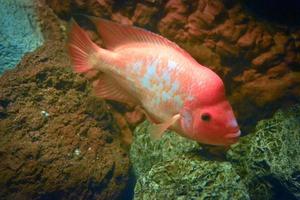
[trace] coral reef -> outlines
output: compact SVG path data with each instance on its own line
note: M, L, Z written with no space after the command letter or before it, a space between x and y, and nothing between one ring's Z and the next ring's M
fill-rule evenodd
M5 1L1 2L0 9L0 25L1 29L0 34L0 75L7 69L13 68L21 59L26 52L30 52L34 50L38 47L43 44L43 37L40 28L38 24L38 19L35 2L30 0L15 0L11 1Z
M53 14L48 7L44 5L39 8L41 20L42 31L46 39L43 45L34 52L26 54L16 68L5 72L0 78L0 160L0 199L115 199L120 196L126 187L129 171L129 160L127 151L121 148L122 143L121 139L122 131L114 119L112 112L103 100L95 99L91 93L89 84L83 76L73 73L70 64L65 48L63 25Z
M182 137L170 131L164 134L163 138L159 141L152 141L148 133L149 123L145 122L137 127L134 133L134 141L131 147L130 158L133 164L134 171L138 178L135 188L135 199L197 199L249 199L246 188L241 179L230 163L202 159L199 153L200 146L195 142Z
M300 183L299 179L300 175L300 152L299 148L300 144L300 106L294 106L288 110L276 112L274 116L270 119L260 121L256 127L256 132L241 139L240 143L232 148L228 153L227 157L242 177L248 188L251 196L256 199L270 199L272 192L277 199L300 199Z

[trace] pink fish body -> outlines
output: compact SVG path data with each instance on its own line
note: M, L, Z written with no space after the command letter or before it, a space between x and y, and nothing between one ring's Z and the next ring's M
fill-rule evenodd
M103 49L92 42L84 31L76 24L74 24L70 33L69 42L69 50L74 69L76 72L84 73L90 70L97 70L102 72L98 80L94 82L95 94L105 99L110 99L125 103L141 106L148 117L154 123L150 132L154 138L159 138L166 129L171 129L183 136L203 143L217 145L229 145L235 143L240 135L240 130L230 105L225 96L225 90L222 80L212 71L196 62L190 55L175 44L164 38L158 35L139 28L117 24L103 19L93 19L102 38L107 49Z

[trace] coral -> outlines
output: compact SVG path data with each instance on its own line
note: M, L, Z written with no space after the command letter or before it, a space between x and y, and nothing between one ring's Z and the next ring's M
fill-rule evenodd
M200 146L195 142L184 138L170 131L164 134L163 138L159 141L152 141L147 131L149 127L149 123L145 122L137 127L134 134L134 141L131 147L130 156L135 173L138 177L135 189L135 199L212 199L248 199L247 190L239 177L230 163L204 160L200 157L199 152Z
M0 9L0 25L1 29L0 34L0 75L7 69L13 68L20 60L25 53L33 51L43 43L43 38L38 22L36 7L34 1L28 0L15 0L11 1L5 1L1 2Z
M299 148L300 144L300 106L295 106L285 111L280 110L270 119L260 121L256 127L256 132L245 137L240 140L240 143L233 147L228 153L228 158L241 176L242 176L249 190L251 196L256 199L270 199L271 197L272 187L275 196L278 195L290 195L288 196L278 196L282 199L291 198L300 199L300 183L299 179L300 175L300 152ZM279 194L280 192L286 194Z

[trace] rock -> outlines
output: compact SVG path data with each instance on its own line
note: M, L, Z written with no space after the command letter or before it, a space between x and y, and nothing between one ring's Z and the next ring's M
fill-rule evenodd
M216 53L220 55L220 56L227 57L237 57L239 56L239 52L237 47L228 43L227 43L223 41L219 41L218 43L217 41L216 48Z
M242 48L250 48L254 46L257 38L258 38L261 33L262 32L260 27L256 26L251 26L251 24L247 32L242 36L241 36L237 42L238 45Z
M256 44L260 46L258 47L262 49L260 50L264 50L267 49L273 44L273 40L271 34L269 32L265 31L263 31L263 33L260 38L256 41Z
M189 34L193 37L205 37L207 33L205 32L214 26L214 22L217 17L223 12L223 4L219 1L212 1L214 2L208 1L198 1L198 6L195 12L191 14L188 18L188 23L187 27Z
M243 174L242 178L245 182L250 193L250 197L254 199L282 199L300 199L300 193L299 175L300 167L300 154L298 146L300 145L300 106L296 106L284 111L282 110L278 111L271 119L260 121L256 127L255 133L253 133L241 139L239 143L230 150L227 155L228 158L240 175Z
M282 32L278 32L274 35L273 39L275 43L276 44L282 46L286 46L288 42L289 38L283 33Z
M236 25L243 25L247 24L248 20L249 22L249 17L244 13L242 7L241 9L241 5L237 4L238 5L234 5L233 8L229 9L228 11L228 15L231 20L233 20Z
M113 13L113 0L75 0L73 4L74 6L75 4L77 8L78 7L82 9L85 9L89 15L105 17L108 17L112 15Z
M257 73L257 70L253 69L248 69L250 70L245 70L241 76L237 76L235 79L235 81L242 82L249 82L253 81L258 78L262 76L261 74Z
M71 0L66 0L62 1L58 0L46 0L47 4L51 6L50 7L61 17L64 17L70 14L71 10Z
M178 0L169 0L166 4L165 6L166 12L175 12L179 14L188 14L187 11L188 13L188 8L186 4L183 3L185 2Z
M63 44L52 42L47 44L34 53L26 57L17 69L2 76L0 80L1 95L0 102L9 102L10 105L2 104L6 112L0 122L1 132L1 177L7 177L1 181L1 198L8 199L18 196L26 199L51 197L56 198L60 195L65 195L71 198L83 196L98 199L116 198L124 188L128 177L129 161L125 151L120 148L120 135L110 119L108 112L103 106L97 117L92 115L88 105L84 103L90 98L89 89L83 78L72 73L70 69L65 67L70 65L65 59L66 55L61 49ZM39 113L45 109L49 115L46 119ZM48 61L40 61L40 56L46 53ZM53 56L59 56L55 62ZM11 80L11 77L19 77L15 80Z
M111 122L106 120L109 116L108 111L102 110L97 117L92 115L84 102L88 102L89 96L87 84L82 78L73 74L70 69L64 67L70 65L63 60L66 55L60 50L53 48L54 46L58 47L62 44L52 42L45 46L22 62L18 69L2 76L0 82L1 91L0 102L10 102L9 106L1 103L5 110L5 114L0 123L1 131L1 177L7 177L1 181L1 198L8 199L18 196L24 199L54 197L61 195L72 197L86 196L87 198L104 199L115 199L125 187L129 166L129 161L125 151L120 148L120 134ZM61 60L54 63L53 61L39 62L39 55L47 53L49 60L53 60L53 56L59 56ZM40 113L42 109L47 111L49 115L45 120ZM9 77L19 77L13 83Z
M201 147L199 147L198 143L192 141L176 135L176 133L168 131L168 132L164 134L163 138L159 141L155 141L151 140L149 135L148 130L150 123L146 121L140 125L135 129L134 134L134 141L131 146L130 153L130 158L132 162L134 170L136 175L139 176L148 172L152 167L154 165L158 163L168 161L166 160L174 159L182 154L187 153Z
M15 0L11 1L6 1L1 3L0 8L0 16L1 14L0 23L1 28L0 41L0 76L5 70L13 68L20 60L25 53L30 52L34 50L41 45L42 45L44 40L38 23L37 12L37 5L35 5L33 1L27 0L19 1L21 0Z
M250 102L248 101L254 102L254 105L258 106L259 109L270 109L272 108L263 107L268 105L271 106L276 106L272 110L283 104L273 104L273 102L276 102L283 98L288 98L291 94L287 94L291 92L290 88L292 88L296 85L300 83L299 73L295 72L290 72L282 75L280 79L274 79L275 75L271 73L267 75L262 76L262 75L258 76L255 80L247 83L240 88L240 90L236 91L234 95L238 95L231 100L234 102L242 101L245 102ZM241 118L247 112L249 112L254 107L249 107L249 111L248 108L239 108L241 113ZM283 94L287 96L283 97ZM240 98L243 96L245 98ZM246 103L249 104L251 103Z
M239 177L230 163L226 162L209 161L200 157L199 152L200 147L196 142L186 139L173 132L169 132L165 133L162 139L158 141L152 141L148 133L149 123L145 122L136 128L134 135L134 140L130 152L130 157L133 165L134 171L138 178L135 188L135 199L174 199L178 198L187 199L192 199L196 198L203 199L209 198L240 199L248 199L247 190Z
M297 65L298 63L300 64L300 62L299 62L296 60L297 56L297 55L296 51L290 50L288 51L287 51L285 55L284 60L288 65Z
M267 75L260 73L254 71L247 75L246 71L242 76L238 76L235 80L240 82L244 82L243 86L233 91L233 94L229 98L236 112L236 116L243 133L248 134L253 131L253 127L254 127L258 120L266 118L271 117L274 111L275 110L287 105L292 105L300 99L296 95L300 93L297 86L300 82L300 72L292 72L291 70L287 69L280 70L276 72L277 74L272 73L271 67ZM254 115L253 113L259 113Z
M244 199L249 199L248 192L240 178L236 173L233 167L228 163L219 163L215 161L204 161L193 158L177 158L162 164L157 164L153 166L149 172L138 180L135 189L135 199L200 199Z
M230 70L227 68L222 66L221 61L221 57L208 47L214 48L212 47L217 44L211 43L208 39L203 45L197 44L199 45L183 44L182 43L182 47L188 51L198 62L205 66L208 66L219 74L224 75L224 73L226 73ZM213 46L208 46L211 45Z
M180 35L178 32L179 31L183 34L184 34L181 29L185 26L187 18L186 15L188 10L187 7L182 1L178 0L170 0L166 5L166 15L159 21L158 25L158 29L160 33L168 38L173 38L179 34Z
M271 68L267 71L267 75L272 79L276 79L281 78L286 74L290 72L290 71L287 64L283 63L279 63L281 64L275 66Z
M223 11L224 6L222 2L220 1L206 1L200 0L198 3L198 9L199 7L202 14L199 15L199 17L206 23L213 23L214 21Z
M90 86L83 76L73 73L65 50L64 35L58 27L60 23L47 6L40 7L43 21L42 27L50 27L50 29L43 29L44 36L51 35L51 37L45 39L45 43L34 52L26 55L15 69L5 72L0 78L0 135L1 139L0 144L0 199L72 199L76 198L99 199L114 199L119 198L126 187L129 170L129 160L126 150L120 147L122 143L122 131L114 121L111 112L103 101L95 99L92 95Z
M150 7L140 3L139 2L136 6L136 8L134 14L132 18L132 21L138 26L144 27L149 26L152 22L153 24L153 18L156 13L157 15L158 9L155 7Z
M233 20L227 19L224 23L219 26L215 28L214 32L219 35L227 41L232 42L236 42L238 39L246 29L246 25L235 25ZM219 41L222 42L224 41Z
M259 55L259 56L252 60L252 64L256 67L254 68L265 68L271 66L273 66L279 63L280 61L280 57L279 55L274 53L271 51L270 51Z
M133 22L128 18L124 16L120 13L113 13L111 17L113 21L126 25L133 25Z

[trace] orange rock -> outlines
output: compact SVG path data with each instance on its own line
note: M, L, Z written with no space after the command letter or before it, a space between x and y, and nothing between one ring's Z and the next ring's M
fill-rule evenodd
M161 34L169 38L173 38L181 32L181 34L183 34L182 32L187 20L186 14L187 10L187 5L185 5L182 1L178 0L170 0L166 5L166 11L167 13L164 18L162 18L160 22L158 24L158 29Z
M246 83L246 82L250 82L262 76L260 73L259 73L254 69L247 69L249 70L245 70L242 75L240 75L234 78L234 81Z
M237 47L228 43L227 43L223 41L219 41L218 43L217 41L216 48L216 53L220 54L222 56L233 56L237 57L239 55L239 51Z
M201 10L202 15L199 15L200 18L207 23L213 23L216 18L216 17L220 15L224 10L223 11L224 6L222 2L218 0L214 1L205 1L201 0L200 2L199 0L199 5L201 5L197 8L199 8L203 7L203 10Z
M241 24L245 24L246 21L249 20L249 16L248 18L245 13L243 11L240 5L238 4L236 5L232 8L228 10L228 14L229 18L233 20L235 24L239 25Z
M273 79L274 78L279 78L283 76L285 74L291 71L289 70L291 69L289 69L287 64L285 63L280 63L280 64L273 67L268 70L267 73L268 76Z
M266 67L278 64L280 58L279 55L274 53L270 51L266 52L260 55L253 60L252 59L252 63L256 68L265 66Z
M133 24L131 20L125 16L124 16L120 13L119 12L117 13L112 14L112 20L113 20L119 23L127 25L131 25Z
M214 30L215 33L219 35L223 38L228 41L233 42L237 41L240 36L241 36L242 32L246 30L246 25L235 25L233 20L229 19L222 24L216 28Z
M136 6L136 8L134 14L132 18L132 20L136 25L144 27L149 24L150 24L151 20L153 20L153 16L158 12L158 9L155 7L150 7L140 3L139 2Z
M257 26L250 26L247 32L240 38L239 39L237 43L240 47L245 48L250 48L254 46L257 38L262 32L261 28Z
M166 5L165 8L165 9L168 13L173 12L175 12L179 14L186 15L188 11L188 8L186 4L184 4L184 2L180 0L169 0Z

